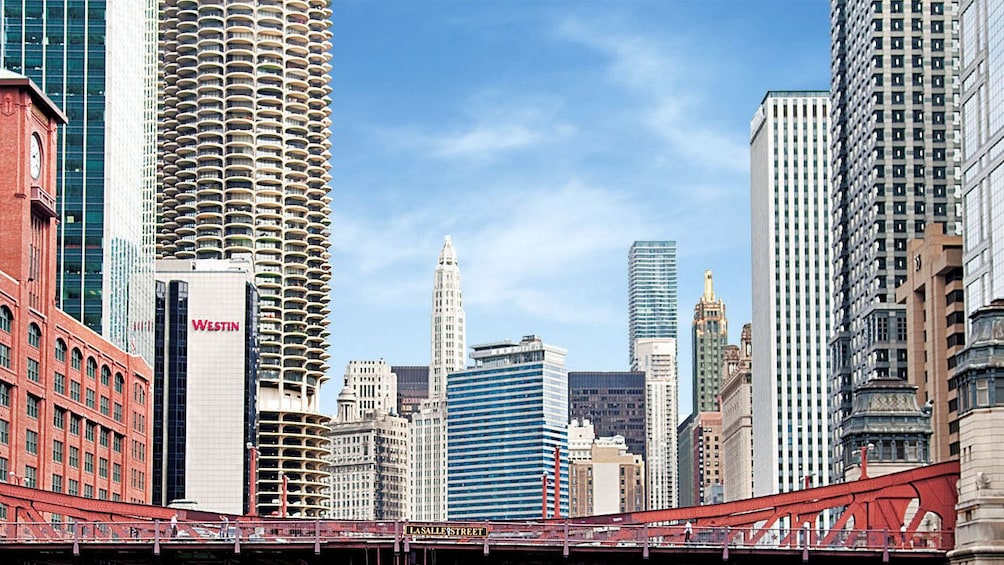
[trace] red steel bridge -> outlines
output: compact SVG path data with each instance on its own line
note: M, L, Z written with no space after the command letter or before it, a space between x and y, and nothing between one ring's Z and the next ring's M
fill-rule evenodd
M950 462L864 480L715 505L537 522L453 522L441 524L320 520L262 519L82 498L0 483L0 501L6 509L7 521L0 521L0 564L64 565L77 564L132 565L151 563L195 565L233 564L296 565L339 563L358 565L446 565L468 563L527 565L556 562L590 564L623 563L808 563L827 565L852 557L875 563L947 564L946 552L954 547L955 511L958 463ZM177 511L177 526L170 520Z

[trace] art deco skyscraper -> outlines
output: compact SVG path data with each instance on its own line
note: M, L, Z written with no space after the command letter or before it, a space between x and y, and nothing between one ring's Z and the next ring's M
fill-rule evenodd
M291 516L316 517L326 509L326 417L320 414L318 391L326 379L330 267L328 263L329 231L330 65L330 3L326 0L277 0L197 2L190 0L161 0L160 50L162 102L158 142L157 255L184 259L253 256L260 303L260 350L258 510L263 516L279 509L282 480L288 480L288 505Z
M445 520L447 515L447 430L446 395L447 375L465 369L466 337L466 322L463 307L459 264L450 236L446 236L435 268L431 323L431 358L428 375L428 397L412 415L412 438L410 516L412 520L435 521Z
M828 160L829 102L828 92L809 91L805 92L767 92L751 123L752 251L753 298L752 349L757 352L752 359L754 482L754 495L760 496L802 488L804 476L814 476L813 484L826 484L829 478L828 391L828 341L830 333L829 188Z
M694 309L694 318L692 327L693 337L692 343L693 351L693 401L692 414L719 411L718 397L720 393L722 375L723 353L728 341L727 319L725 315L725 305L721 299L715 299L712 274L709 270L705 272L704 292Z
M63 310L126 351L137 353L153 364L154 280L154 185L156 158L156 45L157 5L155 0L103 0L86 3L67 0L0 0L0 66L32 78L70 119L60 135L57 159L58 254L57 304Z
M629 250L628 267L629 364L633 370L637 368L634 350L636 341L641 338L677 338L677 276L676 241L635 241Z
M831 209L833 305L830 388L830 425L834 441L831 460L834 472L848 467L857 445L845 445L843 423L852 411L854 390L870 380L890 378L907 379L906 308L896 303L895 290L905 279L908 267L907 240L922 237L927 223L940 222L949 234L961 234L961 171L957 169L961 136L954 99L959 95L955 2L923 0L832 0L831 34L832 110L832 194Z

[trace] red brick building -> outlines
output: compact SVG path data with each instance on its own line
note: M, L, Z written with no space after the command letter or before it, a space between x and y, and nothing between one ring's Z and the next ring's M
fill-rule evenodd
M13 481L27 486L92 498L147 503L151 500L150 469L151 395L152 370L139 356L127 354L56 307L56 154L58 125L66 123L65 115L27 78L0 69L0 295L0 481ZM0 520L7 517L0 507Z

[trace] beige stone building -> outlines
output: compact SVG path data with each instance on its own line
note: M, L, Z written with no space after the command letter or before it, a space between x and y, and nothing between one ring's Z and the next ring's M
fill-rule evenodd
M907 334L908 381L918 387L918 402L922 405L930 402L932 408L930 455L932 464L959 457L958 412L956 392L948 383L954 372L955 355L964 347L966 322L963 279L963 244L961 236L944 234L942 225L934 223L927 226L924 238L909 241L907 256L911 263L905 282L897 288L897 301L906 306Z
M752 376L751 365L752 347L751 324L745 324L742 330L741 343L738 348L733 347L726 350L721 395L721 401L723 468L723 489L724 501L747 499L753 497Z
M645 509L645 466L641 456L629 453L623 436L595 438L592 425L588 420L572 422L569 427L569 508L571 517L587 516L638 511Z

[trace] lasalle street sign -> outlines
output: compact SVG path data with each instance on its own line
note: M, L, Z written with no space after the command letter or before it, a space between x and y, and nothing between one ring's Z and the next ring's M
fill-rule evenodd
M425 525L405 524L403 533L407 536L428 537L460 537L464 538L481 537L486 537L489 529L485 526L461 526L439 525Z

